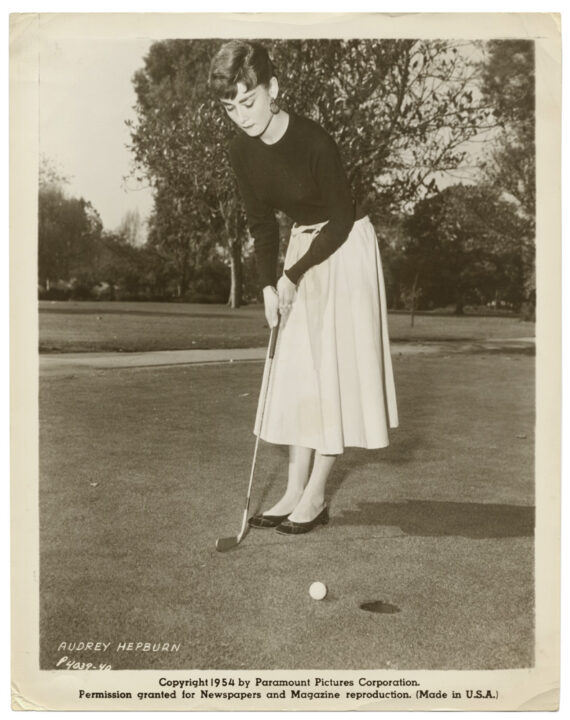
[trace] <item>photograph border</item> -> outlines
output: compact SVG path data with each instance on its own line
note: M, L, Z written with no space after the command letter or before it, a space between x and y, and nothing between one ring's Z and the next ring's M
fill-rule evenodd
M543 13L492 13L492 34L488 14L350 14L346 13L274 14L98 14L13 14L10 19L10 189L11 365L12 667L12 709L59 710L399 710L553 710L558 708L560 667L560 550L561 288L560 280L561 254L561 39L559 15ZM197 703L135 700L131 703L78 699L78 689L99 692L106 688L157 691L159 678L172 675L180 677L183 671L121 671L114 674L39 670L38 447L38 392L39 388L37 286L35 247L37 231L38 124L38 46L42 36L87 37L103 33L110 39L134 36L169 37L293 37L402 37L482 39L490 37L534 39L536 48L537 230L536 419L535 483L536 487L536 547L535 580L536 602L536 665L533 669L482 671L314 671L335 678L404 676L440 690L468 687L496 688L498 696L490 708L489 700L412 701L406 706L388 701L356 705L345 701L289 702L286 709L277 702ZM192 671L192 676L231 677L302 677L309 671Z

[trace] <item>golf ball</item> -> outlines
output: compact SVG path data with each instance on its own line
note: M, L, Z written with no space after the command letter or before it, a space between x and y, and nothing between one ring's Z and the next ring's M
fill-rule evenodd
M324 599L327 594L327 588L325 584L321 582L317 581L311 584L309 590L310 597L316 600L320 600Z

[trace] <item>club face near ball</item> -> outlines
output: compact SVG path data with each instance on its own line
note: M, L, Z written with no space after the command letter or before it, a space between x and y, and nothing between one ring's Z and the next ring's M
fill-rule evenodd
M218 538L216 542L216 550L219 552L225 552L232 549L238 545L240 540L239 536L231 536L233 537Z

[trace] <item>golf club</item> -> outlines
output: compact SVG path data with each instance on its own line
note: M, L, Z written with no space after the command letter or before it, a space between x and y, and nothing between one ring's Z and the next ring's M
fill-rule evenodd
M254 453L249 482L245 509L244 511L241 529L237 536L218 538L216 542L216 550L220 552L224 552L237 546L243 538L246 532L254 472L259 442L259 433L256 437ZM261 400L261 413L259 427L262 427L272 361L274 356L280 319L279 314L277 324L271 330L268 348L265 361L262 383L260 394Z

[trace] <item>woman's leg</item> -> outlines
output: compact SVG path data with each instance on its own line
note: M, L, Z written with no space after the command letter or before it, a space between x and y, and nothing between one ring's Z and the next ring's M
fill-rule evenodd
M308 479L312 454L313 450L309 448L297 446L289 446L289 453L288 476L287 487L284 496L271 508L263 513L266 515L285 515L290 513L296 506L299 502Z
M325 505L325 492L326 484L337 455L325 455L315 452L315 458L312 471L301 498L295 507L293 512L289 516L289 520L296 522L308 522L314 519L323 509Z

